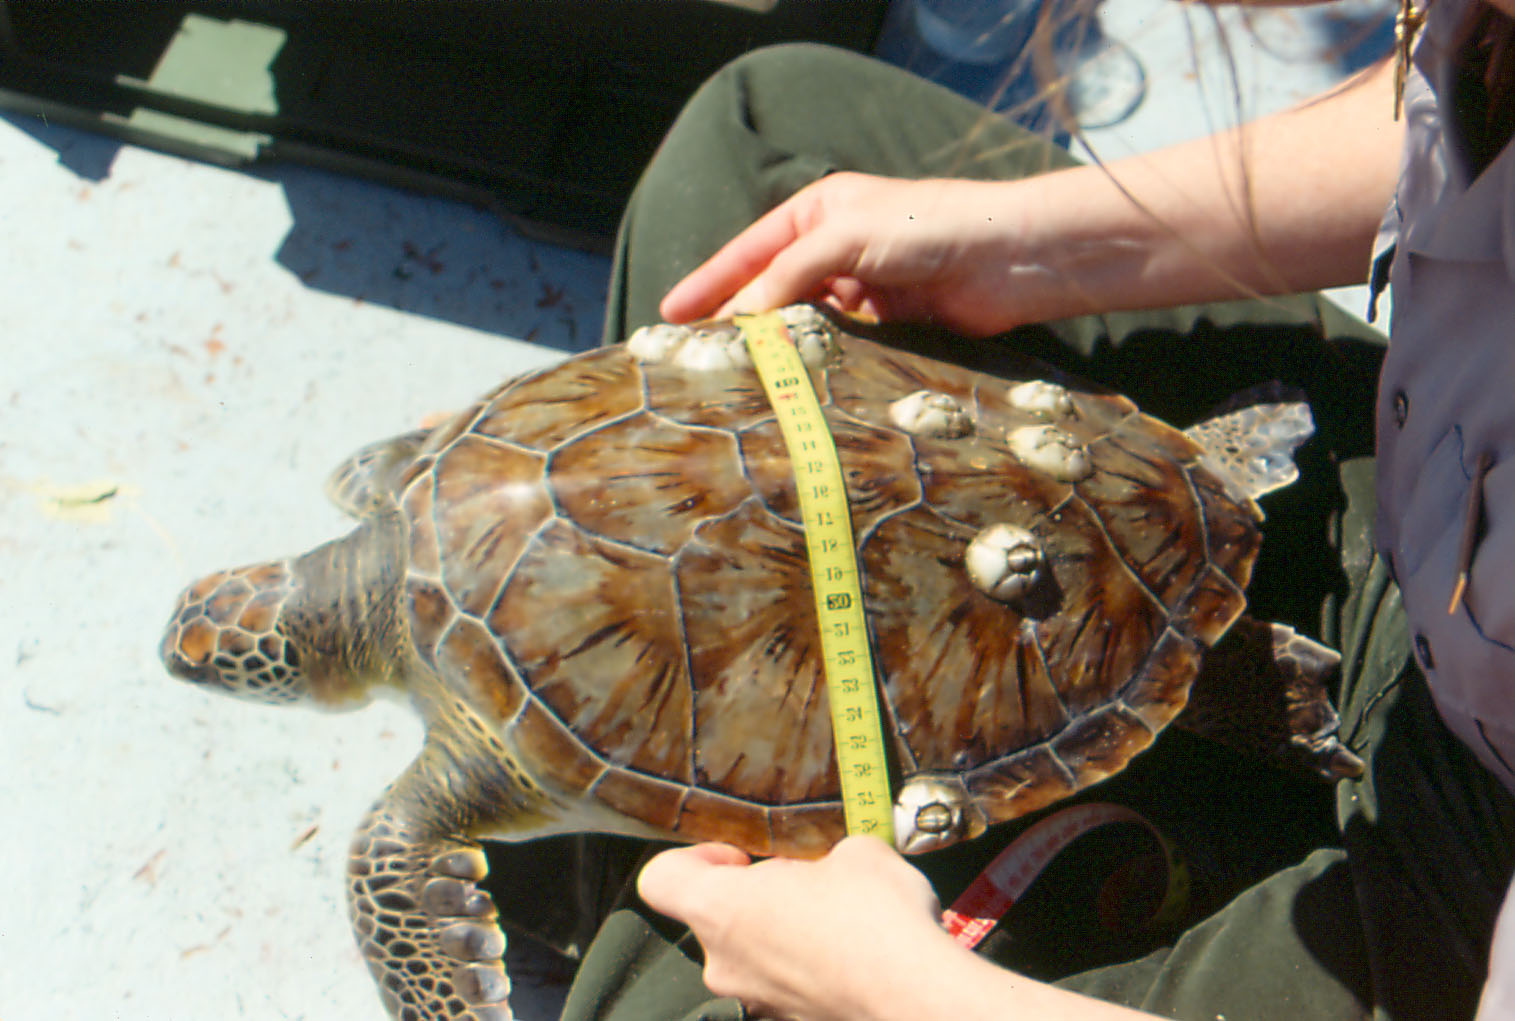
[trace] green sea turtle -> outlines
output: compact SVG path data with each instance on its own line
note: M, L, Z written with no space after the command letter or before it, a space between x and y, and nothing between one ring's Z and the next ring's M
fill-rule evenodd
M500 931L478 842L580 830L733 843L756 855L819 856L844 834L812 595L792 472L772 411L732 323L658 327L504 384L443 426L363 449L334 475L330 495L361 522L352 533L301 556L211 575L184 593L161 650L174 675L257 701L354 708L383 688L405 696L426 722L425 747L364 820L346 868L355 936L394 1018L485 1021L509 1016ZM1240 617L1260 537L1256 496L1294 478L1292 451L1312 428L1303 404L1255 406L1181 432L1139 412L1126 398L1039 377L1005 381L888 348L810 307L783 311L813 378L843 464L897 795L897 843L907 853L942 847L1054 802L1118 771L1173 720L1294 758L1329 776L1358 770L1320 683L1337 657L1289 630Z

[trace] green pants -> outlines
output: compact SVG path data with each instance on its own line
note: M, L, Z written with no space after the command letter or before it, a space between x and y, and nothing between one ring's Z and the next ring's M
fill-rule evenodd
M1196 892L1188 916L1172 930L1106 925L1093 907L1113 868L1136 852L1132 840L1086 838L1053 867L980 950L1009 967L1163 1016L1212 1019L1469 1018L1478 999L1493 923L1515 860L1515 803L1441 724L1411 659L1400 600L1370 542L1373 515L1372 410L1381 339L1316 295L1069 320L974 343L921 330L918 339L934 356L993 371L997 353L1013 346L1130 395L1146 410L1185 426L1245 387L1277 379L1305 390L1317 417L1318 435L1301 453L1302 481L1267 499L1266 540L1250 594L1254 615L1292 624L1343 651L1342 732L1370 766L1364 780L1329 786L1262 767L1173 731L1093 796L1132 804L1181 845L1196 871ZM607 315L608 342L655 318L657 302L670 286L744 226L795 190L833 170L1014 179L1071 162L1071 157L937 87L856 55L799 45L751 53L719 73L692 99L638 186L623 223ZM575 1019L736 1018L740 1005L713 999L701 984L697 944L637 903L627 887L647 849L625 841L571 837L552 848L510 851L513 890L499 896L507 916L563 946L582 945L592 927L601 926L579 972L564 1016ZM947 903L1016 831L1014 825L973 844L917 859Z

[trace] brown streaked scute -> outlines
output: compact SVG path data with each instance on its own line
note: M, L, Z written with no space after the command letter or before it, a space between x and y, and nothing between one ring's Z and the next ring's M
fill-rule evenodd
M1126 568L1085 504L1072 502L1032 528L1045 552L1057 593L1057 612L1035 621L1035 632L1055 687L1065 707L1075 716L1104 703L1118 685L1131 676L1144 660L1166 619L1164 612Z
M1053 751L1075 774L1077 788L1081 789L1118 772L1137 754L1150 744L1156 734L1137 716L1116 703L1093 711L1072 723L1053 743Z
M980 377L960 367L924 358L913 354L843 337L841 343L843 354L838 363L827 370L827 381L837 407L855 418L886 429L891 428L887 407L893 400L923 389L946 394L956 399L964 408L973 409L975 386Z
M545 452L590 429L639 409L642 405L641 378L638 367L623 348L607 348L584 354L563 364L523 377L497 393L471 431Z
M435 462L435 455L429 452L415 458L396 478L394 493L403 493L419 478L430 473L431 469ZM435 442L441 432L445 432L447 427L443 426L439 431L428 436L427 443Z
M1078 445L1087 446L1122 428L1129 428L1131 419L1140 417L1133 404L1124 397L1100 393L1072 380L1059 381L1065 388L1072 409L1066 414L1033 413L1011 403L1010 394L1019 384L1043 378L1034 375L1021 379L980 379L974 393L980 419L980 427L992 440L1023 426L1050 424L1069 434Z
M793 858L809 859L821 857L836 843L846 836L846 825L843 809L839 802L771 807L767 813L772 834L772 853Z
M1071 488L1044 474L1026 471L992 432L984 442L966 442L914 437L925 502L944 516L977 529L1002 522L1030 529L1035 521L1069 499Z
M498 395L513 385L514 379L499 385L471 406L437 427L428 435L414 466L401 476L403 485L414 479L420 471L426 470L433 461L433 455L449 446L473 424Z
M725 514L751 495L751 486L743 474L735 437L727 432L677 426L646 412L617 421L580 437L553 454L550 464L550 486L563 513L588 531L658 553L673 554L687 541L696 525L704 519ZM636 451L636 458L628 458L627 451Z
M1186 707L1191 682L1198 675L1204 650L1195 640L1169 628L1160 636L1146 664L1120 690L1120 697L1127 707L1154 730L1163 728Z
M404 491L402 506L409 528L409 571L439 579L441 571L441 552L438 539L437 523L433 515L435 476L429 473Z
M527 699L511 723L509 734L524 762L537 775L549 779L568 795L585 794L605 771L607 765L593 755L564 725L559 719L533 699Z
M1253 501L1238 503L1227 494L1220 480L1201 468L1191 470L1191 478L1202 507L1207 531L1207 553L1213 564L1228 576L1239 589L1246 590L1260 546L1259 522L1263 519L1261 511Z
M590 792L609 808L666 830L671 830L677 825L682 804L689 791L688 786L659 779L640 773L612 766L603 773Z
M457 619L436 647L434 661L439 672L451 689L474 709L481 718L499 726L510 720L530 696L524 684L507 662L491 634L477 621L467 617Z
M692 696L674 582L665 559L590 536L564 521L556 520L532 542L488 617L489 628L498 635L529 686L561 720L608 761L681 782L692 780Z
M654 362L641 366L648 389L647 409L672 421L687 425L738 431L772 417L773 412L761 383L750 369L691 371L676 365Z
M406 597L411 623L411 639L418 653L429 663L435 663L436 642L456 614L456 610L446 592L434 583L412 575L406 581Z
M1123 444L1131 451L1139 449L1146 451L1151 458L1169 461L1182 465L1190 465L1200 457L1203 451L1200 445L1187 434L1156 418L1137 412L1126 398L1116 398L1131 407L1134 414L1123 420L1119 428L1114 431Z
M1074 406L1073 423L1068 427L1078 436L1082 429L1089 439L1122 428L1129 428L1128 421L1133 416L1140 414L1135 404L1123 395L1103 391L1081 383L1069 383L1071 399ZM1142 416L1144 421L1152 423L1157 420ZM1166 431L1175 432L1164 425Z
M553 511L541 480L546 457L467 435L461 438L439 458L435 470L435 523L442 556L442 574L449 592L460 610L479 617L493 601L501 580L510 569L531 534Z
M1088 447L1095 472L1077 485L1078 494L1102 524L1118 554L1169 612L1189 589L1203 562L1205 526L1200 517L1200 508L1190 492L1184 468L1172 461L1158 457L1133 442L1146 437L1117 433Z
M839 791L811 585L801 533L750 501L728 517L701 525L694 542L674 561L695 689L696 778L711 789L771 805L836 797Z
M1245 608L1245 596L1227 576L1210 565L1199 576L1184 604L1174 616L1174 626L1184 633L1191 634L1207 646L1214 645Z
M903 739L918 769L965 770L995 760L1050 737L1067 722L1068 714L1050 680L1033 632L1013 609L984 595L969 582L961 566L962 549L973 533L920 507L887 519L868 539L862 554L876 655Z
M769 855L774 852L767 808L747 800L724 796L693 787L683 802L675 831L681 838L693 842L713 840L735 844L750 854Z
M984 810L990 823L1006 821L1028 814L1071 795L1078 789L1067 767L1057 759L1047 745L1040 745L971 772L964 779L969 793Z

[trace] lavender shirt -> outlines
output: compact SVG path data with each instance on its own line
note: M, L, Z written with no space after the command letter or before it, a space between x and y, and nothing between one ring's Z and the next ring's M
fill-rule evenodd
M1407 138L1399 187L1384 222L1377 253L1396 245L1390 272L1391 340L1380 382L1377 417L1378 485L1377 546L1393 568L1410 622L1414 651L1444 722L1506 787L1515 792L1515 145L1508 145L1475 180L1451 123L1457 57L1455 36L1476 0L1436 0L1417 44L1405 94ZM1515 897L1507 894L1498 921L1477 1021L1506 1021L1515 1016ZM1468 583L1449 614L1463 568Z
M1401 588L1412 631L1414 652L1445 723L1509 789L1515 792L1515 146L1509 146L1474 180L1464 158L1449 111L1455 75L1454 35L1470 8L1470 0L1437 0L1418 43L1405 97L1407 144L1398 192L1385 221L1380 247L1397 243L1390 273L1391 340L1380 383L1377 419L1378 481L1377 543ZM1467 585L1453 612L1448 612L1462 564L1469 564Z

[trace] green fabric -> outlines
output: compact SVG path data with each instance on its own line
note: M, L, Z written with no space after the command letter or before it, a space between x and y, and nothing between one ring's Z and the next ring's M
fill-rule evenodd
M663 1018L685 1021L740 1021L747 1016L736 1000L713 998L701 982L699 968L690 962L697 949L689 934L678 940L669 939L635 911L621 909L606 920L593 952L583 963L565 1004L563 1017L604 1021L648 1021Z
M1101 886L1144 851L1139 831L1096 833L1073 846L1032 889L980 951L1017 970L1161 1014L1191 1019L1429 1019L1470 1017L1479 991L1493 920L1511 872L1515 819L1511 798L1442 727L1411 659L1399 597L1371 548L1373 393L1383 345L1378 335L1317 296L1093 317L1025 329L988 341L966 341L919 328L901 332L900 342L989 371L1012 346L1130 395L1148 411L1185 425L1244 387L1277 380L1304 391L1317 417L1318 435L1300 454L1301 482L1267 498L1266 540L1250 592L1253 615L1287 622L1343 650L1343 732L1371 767L1365 781L1335 787L1274 771L1172 730L1132 766L1090 796L1132 804L1180 844L1196 872L1196 892L1188 915L1170 931L1103 926L1096 909ZM1070 162L1071 157L935 86L855 55L805 45L752 53L719 73L692 99L634 193L619 240L605 329L610 342L654 319L661 294L733 234L797 188L833 170L855 169L904 176L948 175L1013 178ZM739 1005L710 999L699 982L698 945L637 902L629 887L648 848L635 842L585 836L511 851L508 868L494 867L525 900L495 886L505 921L575 951L609 913L579 972L565 1019L737 1018ZM1019 828L1014 824L973 844L917 859L946 904Z

